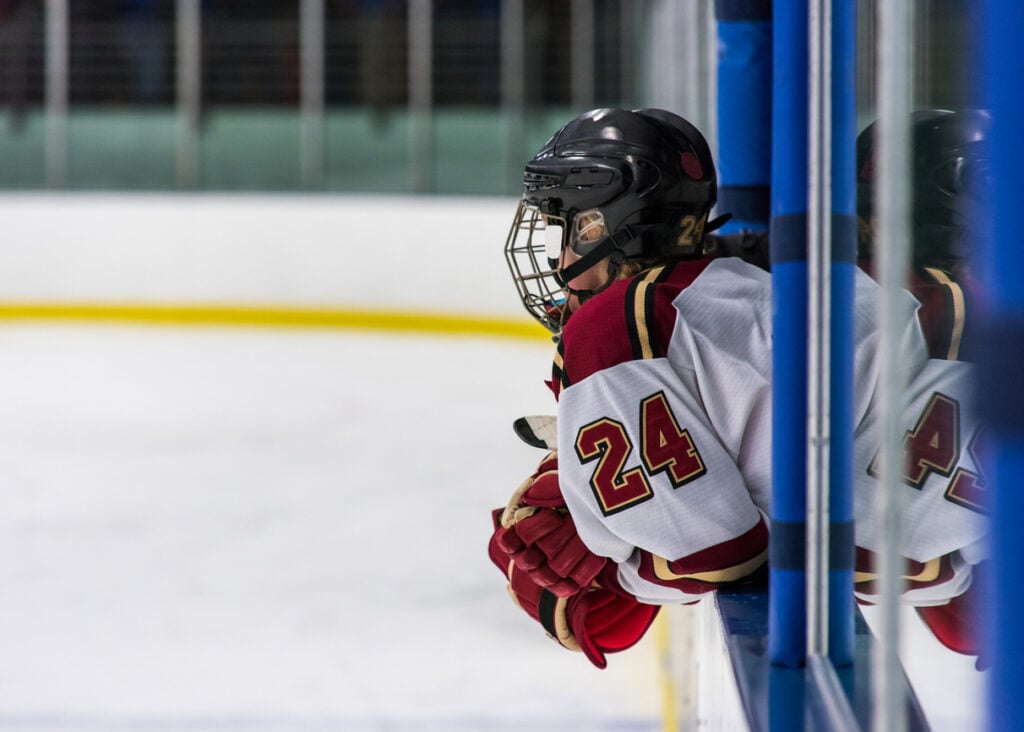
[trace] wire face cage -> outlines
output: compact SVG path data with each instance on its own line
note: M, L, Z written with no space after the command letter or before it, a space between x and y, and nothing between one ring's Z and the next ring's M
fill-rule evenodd
M520 201L505 246L506 260L522 301L528 312L546 328L556 334L560 331L566 314L567 291L557 271L558 262L567 229L567 222L562 218L541 213L536 206Z

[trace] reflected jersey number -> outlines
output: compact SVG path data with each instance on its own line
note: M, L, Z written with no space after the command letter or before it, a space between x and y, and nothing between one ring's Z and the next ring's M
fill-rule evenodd
M956 467L961 458L960 429L960 406L957 401L936 391L930 399L913 429L906 433L902 446L902 455L905 465L903 480L909 485L920 490L930 475L934 474L949 479L944 497L951 502L977 512L984 512L985 483L981 474L962 467ZM979 430L971 439L967 446L967 450L975 465L980 465L979 456L981 441ZM876 459L868 471L877 478L879 473Z
M675 489L707 473L706 467L688 431L680 427L662 391L641 400L639 412L640 450L643 466L626 469L634 446L624 424L611 418L602 418L580 428L575 443L575 451L582 464L597 462L589 483L602 512L606 516L622 511L646 501L654 496L649 477L664 472Z

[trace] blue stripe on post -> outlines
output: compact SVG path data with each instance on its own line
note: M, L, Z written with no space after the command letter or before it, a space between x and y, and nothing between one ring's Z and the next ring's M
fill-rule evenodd
M788 262L799 262L807 260L807 216L805 212L773 217L770 228L771 254L773 264ZM856 265L856 217L837 214L832 214L832 257L833 265L839 264ZM849 280L848 288L852 288L854 268L838 271ZM852 301L852 289L844 289L838 297L851 298L849 302L843 301L847 308ZM835 302L836 296L834 292L833 297Z
M763 21L770 22L772 18L772 0L715 0L715 15L717 20L730 22L747 21Z
M771 258L773 267L788 263L802 263L806 264L808 256L807 235L807 215L805 210L798 213L772 217L770 226ZM807 286L805 281L802 286L805 293Z
M1024 313L1017 315L1005 316L986 324L981 340L984 345L984 358L979 365L979 381L983 384L1006 384L1008 374L1019 374L1024 360ZM979 408L986 417L986 426L1000 434L1013 435L1024 435L1024 390L1017 385L1008 385L1001 388L982 389L978 391Z
M806 567L806 521L791 521L773 520L771 527L771 536L772 540L769 549L769 564L773 569L804 571Z
M849 280L848 288L852 288L857 259L857 221L855 215L833 212L831 219L831 229L832 243L831 256L833 265L851 265L839 269L839 273L845 275ZM853 302L853 289L847 289L837 295L833 292L833 299L838 304L843 304L848 311ZM852 331L848 334L852 339ZM851 310L848 314L853 315Z
M830 521L830 531L829 564L830 570L851 570L855 567L854 520L852 519L841 521Z
M800 573L806 570L806 522L796 522L774 521L771 528L772 534L769 563L772 569L782 573ZM829 562L830 580L840 578L852 572L855 565L854 532L854 520L830 522L830 541ZM838 582L833 588L838 596L852 591L852 587L842 587Z
M736 185L720 186L718 193L718 211L731 213L733 218L729 223L733 229L753 229L764 230L769 219L770 207L770 187L766 184L743 186ZM748 226L737 226L737 222L749 222Z

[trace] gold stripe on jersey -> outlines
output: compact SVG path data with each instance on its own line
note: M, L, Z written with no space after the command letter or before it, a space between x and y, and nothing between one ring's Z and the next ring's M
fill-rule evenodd
M652 318L650 298L654 291L650 287L664 271L666 267L662 266L652 269L637 278L629 289L627 297L627 324L633 345L635 357L642 359L655 358L654 348L648 323Z
M921 571L914 575L903 575L902 579L909 581L926 583L932 582L939 577L941 566L941 557L929 560L923 564ZM876 573L861 571L854 572L854 582L859 583L871 581L876 579L880 576Z
M570 387L569 379L564 370L564 342L560 338L556 348L552 366L552 380L554 384L558 385L560 391Z
M966 302L961 286L953 280L941 269L926 267L925 270L938 282L949 290L953 311L953 321L948 352L946 356L947 360L958 360L959 354L966 318Z
M668 560L652 553L652 564L655 576L659 579L665 581L671 581L683 579L712 583L718 583L733 582L748 576L755 570L766 562L768 557L768 550L766 549L752 558L739 564L719 570L686 574L680 574L673 572L670 568Z

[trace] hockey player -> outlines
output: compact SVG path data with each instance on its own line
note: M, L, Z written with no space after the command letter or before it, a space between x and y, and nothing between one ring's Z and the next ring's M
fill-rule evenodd
M975 350L972 325L978 288L969 266L978 246L978 220L989 168L985 143L992 122L986 111L969 109L955 111L931 109L914 112L911 119L912 162L911 261L909 289L922 304L918 314L931 358L970 361ZM977 616L982 594L981 581L984 572L976 568L971 573L973 579L964 592L944 602L917 605L918 614L942 644L960 653L981 655ZM874 243L872 219L876 171L874 134L876 125L869 125L857 138L857 204L860 226L859 253L862 267L871 272ZM871 572L860 574L858 600L870 603ZM977 562L979 552L966 549L963 553ZM869 556L861 556L861 565L871 564Z
M689 602L723 585L758 578L766 566L769 527L771 388L771 276L763 268L708 250L708 235L720 222L707 220L716 200L716 176L708 147L698 129L668 111L601 109L577 117L556 133L525 167L524 190L505 253L526 309L555 334L557 345L551 387L558 401L557 447L495 516L489 556L509 578L509 589L517 603L564 646L583 650L592 662L603 668L606 653L625 649L640 639L662 604ZM986 526L979 506L981 481L973 450L978 427L971 408L970 367L964 363L930 360L916 313L919 303L908 294L901 303L905 325L903 339L910 394L907 410L907 530L902 550L912 566L906 599L917 604L941 604L961 594L970 583L970 568ZM877 309L878 286L861 272L855 284L855 479L858 559L868 561L877 542L870 516L874 490Z

